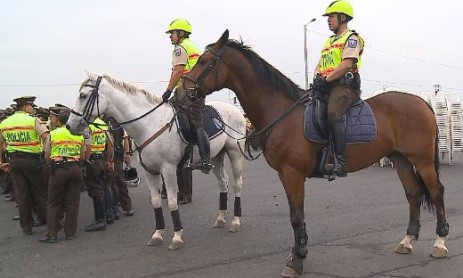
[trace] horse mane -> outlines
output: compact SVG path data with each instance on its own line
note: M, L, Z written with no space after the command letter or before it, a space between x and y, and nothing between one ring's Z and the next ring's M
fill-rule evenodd
M228 39L227 46L237 50L247 58L251 64L252 67L257 73L268 85L277 89L283 92L286 96L292 100L297 100L301 97L301 93L302 89L286 76L266 61L258 54L252 50L250 46L244 45L243 41L233 40L235 39Z
M108 75L103 75L103 79L104 78L112 85L116 87L125 93L134 94L140 93L144 94L147 99L150 103L156 104L160 102L161 98L150 92L144 89L139 88L134 85L128 83L123 81L118 80Z

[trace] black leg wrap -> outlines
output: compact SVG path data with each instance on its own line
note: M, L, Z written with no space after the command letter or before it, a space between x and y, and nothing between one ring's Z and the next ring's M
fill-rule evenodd
M449 233L449 224L446 222L442 222L444 223L438 223L437 227L436 228L436 233L441 237L447 236Z
M183 227L180 219L180 215L178 209L177 210L171 211L171 214L174 226L174 231L177 232L183 229Z
M308 238L305 227L305 223L302 228L295 228L294 231L295 241L294 250L294 254L295 254L304 259L307 255L308 253L307 242Z
M242 213L241 208L241 198L239 197L235 197L234 206L234 216L239 217L241 217Z
M227 210L228 197L228 193L226 192L222 192L220 193L219 206L219 210Z
M420 227L421 227L419 219L415 221L410 221L409 226L407 230L407 235L412 235L416 237L416 239L418 239Z
M165 223L163 215L163 210L161 206L160 208L154 209L155 215L155 220L156 230L165 229Z

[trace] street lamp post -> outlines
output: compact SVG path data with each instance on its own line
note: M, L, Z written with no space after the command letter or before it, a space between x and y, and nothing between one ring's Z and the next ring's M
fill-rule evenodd
M307 26L311 23L317 20L315 19L317 18L312 18L308 23L304 24L304 67L305 86L305 90L308 90L308 58L307 41Z

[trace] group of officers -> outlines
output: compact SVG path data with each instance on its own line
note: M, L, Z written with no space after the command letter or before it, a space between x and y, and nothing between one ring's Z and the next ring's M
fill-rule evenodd
M75 239L78 223L78 216L81 191L86 190L93 201L94 221L85 227L85 231L91 232L106 230L106 224L111 224L119 218L119 204L127 216L133 216L134 212L123 173L124 165L129 166L131 153L130 140L124 130L113 118L102 116L91 123L85 135L72 135L65 125L70 115L70 109L63 105L57 104L49 109L39 108L34 104L36 97L22 97L14 99L13 107L0 111L0 173L12 187L10 195L16 202L19 212L19 223L23 233L28 236L33 234L32 228L36 226L47 225L45 234L39 237L38 241L44 243L54 243L58 241L58 232L62 227L66 241Z

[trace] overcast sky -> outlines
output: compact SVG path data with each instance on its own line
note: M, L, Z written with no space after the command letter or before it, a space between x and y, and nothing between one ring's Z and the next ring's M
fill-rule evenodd
M226 28L230 30L230 38L241 38L266 60L302 87L304 87L303 26L313 18L317 20L308 26L309 75L310 79L324 41L330 34L325 17L321 16L331 0L267 1L236 0L230 1L210 1L202 0L186 1L134 0L128 1L108 0L88 1L16 0L3 2L0 11L0 108L8 107L16 96L33 95L38 97L36 103L46 107L58 102L72 107L77 97L79 85L86 77L84 70L108 74L118 79L134 83L159 95L163 93L170 75L172 46L165 30L174 18L187 18L193 26L192 38L201 48L217 40ZM351 0L356 15L349 26L359 32L366 42L361 71L363 94L367 96L382 88L393 87L415 92L431 92L433 84L440 84L445 91L463 96L463 46L461 33L463 1L457 0L432 1L428 0ZM221 91L207 98L229 100L229 91Z

